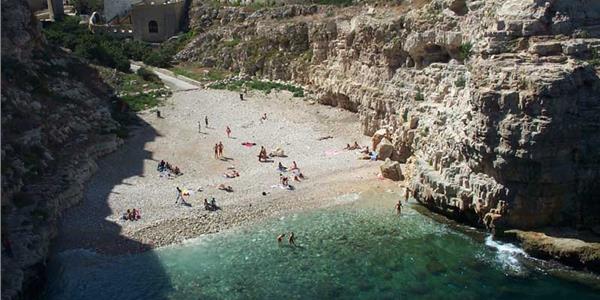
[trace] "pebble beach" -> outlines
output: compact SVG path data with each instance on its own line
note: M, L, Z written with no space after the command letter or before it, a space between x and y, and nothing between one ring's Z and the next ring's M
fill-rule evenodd
M364 146L370 143L369 138L361 134L358 115L336 108L313 104L301 98L294 98L289 92L278 92L267 95L257 92L248 93L242 102L237 93L219 90L197 89L176 92L159 109L163 118L158 118L154 110L143 112L139 116L147 123L134 129L121 148L100 161L98 171L87 185L84 199L81 204L67 211L61 222L57 245L59 251L70 249L84 248L103 253L128 253L180 242L203 234L212 233L295 211L335 205L337 196L364 190L375 185L393 186L393 182L378 180L379 163L359 159L358 151L343 150L344 146L355 141ZM294 160L306 178L299 182L291 180L294 190L283 189L279 184L278 162L289 168ZM180 168L183 174L172 178L161 176L156 167L162 159ZM286 157L273 157L271 162L259 162L257 156L262 145L270 152L277 147L283 149ZM122 220L122 214L133 207L141 211L141 219L137 221ZM203 200L213 198L221 209L214 212L204 210ZM189 205L176 204L177 186L190 194L185 199ZM224 159L215 159L213 148L218 141L224 144ZM225 178L224 174L233 168L241 174L236 178ZM216 189L220 183L233 187L233 193ZM232 130L231 138L226 137L225 129L228 125ZM246 142L257 144L251 147L241 145ZM205 115L209 121L208 129L204 122ZM260 120L265 112L268 119Z

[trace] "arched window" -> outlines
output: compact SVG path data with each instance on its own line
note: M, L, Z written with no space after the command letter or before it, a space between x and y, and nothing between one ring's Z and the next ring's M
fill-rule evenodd
M153 20L148 23L148 29L150 33L158 33L158 25L156 21Z

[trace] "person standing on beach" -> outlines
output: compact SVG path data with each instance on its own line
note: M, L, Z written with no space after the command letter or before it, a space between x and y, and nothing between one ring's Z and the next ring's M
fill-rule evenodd
M224 147L222 143L223 142L219 142L218 147L218 156L221 157L223 156L223 153Z
M296 246L295 241L294 233L292 232L291 232L288 240L289 244L293 246Z
M198 121L198 133L201 133L201 123L202 122Z
M395 206L396 211L399 216L401 213L402 205L401 200L398 200L398 202Z
M178 187L176 187L177 191L177 196L175 204L178 204L180 199L183 201L182 190Z
M227 126L226 129L226 133L228 137L229 139L230 137L230 135L232 131L231 130L229 126Z
M215 159L218 159L219 157L219 146L220 145L216 144L215 143L214 150Z
M208 118L209 117L205 116L205 125L207 129L208 127Z

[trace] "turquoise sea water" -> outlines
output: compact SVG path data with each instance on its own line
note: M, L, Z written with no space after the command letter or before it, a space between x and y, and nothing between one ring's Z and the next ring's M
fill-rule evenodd
M249 227L212 235L137 255L105 256L81 250L63 252L51 261L49 275L50 283L45 299L338 299L546 299L600 299L600 290L547 275L542 271L520 263L517 249L508 245L495 244L501 251L489 247L443 224L438 223L408 207L399 218L393 212L393 194L348 195L338 200L353 203L333 208L293 214ZM296 232L298 247L277 244L275 238L278 234L290 231Z

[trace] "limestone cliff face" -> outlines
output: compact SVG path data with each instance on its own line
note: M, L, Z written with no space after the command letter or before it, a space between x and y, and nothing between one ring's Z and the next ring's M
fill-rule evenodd
M50 240L56 233L56 221L63 210L81 201L83 184L96 169L95 158L114 150L122 142L114 133L118 125L111 116L110 101L112 92L98 77L93 69L59 49L52 49L45 42L41 34L39 23L30 12L26 1L14 0L2 0L2 7L2 174L2 299L29 298L31 293L43 288L44 282L42 278ZM7 239L12 249L12 257L4 246Z
M600 84L597 71L592 64L600 51L600 2L589 0L565 0L543 1L534 0L482 1L434 0L409 2L400 6L378 7L359 6L344 8L298 5L255 11L244 8L215 8L196 1L192 6L191 27L199 31L198 37L179 53L178 59L268 78L294 81L311 89L320 103L344 108L359 113L365 134L371 135L384 127L396 150L392 159L408 163L410 188L417 199L431 208L467 222L481 224L486 214L493 209L495 225L524 228L558 225L594 227L600 224L600 191L595 188L600 182ZM508 204L500 212L499 202Z

